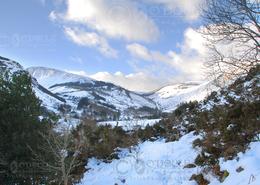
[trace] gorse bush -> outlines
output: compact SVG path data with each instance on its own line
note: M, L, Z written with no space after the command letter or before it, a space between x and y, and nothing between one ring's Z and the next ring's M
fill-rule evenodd
M81 123L73 132L75 138L81 145L82 158L89 158L94 157L98 159L102 159L105 161L109 162L111 159L116 158L115 150L118 148L126 148L137 144L139 139L135 137L136 135L130 132L123 130L122 127L117 126L113 128L112 126L108 125L97 125L96 121L85 119Z
M257 67L251 70L247 76L239 78L231 86L226 89L222 90L219 94L213 93L212 94L205 103L206 103L217 98L217 104L212 106L212 108L208 110L202 109L195 115L196 119L196 130L205 134L203 141L203 152L206 152L212 155L216 158L223 157L227 159L232 159L240 152L244 152L247 148L248 144L253 141L256 136L260 133L260 102L259 95L260 89L259 82L260 69L258 65ZM221 98L224 103L219 101Z

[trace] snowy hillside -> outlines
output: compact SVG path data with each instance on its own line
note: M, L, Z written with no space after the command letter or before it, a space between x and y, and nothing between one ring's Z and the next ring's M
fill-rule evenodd
M54 112L58 112L58 110L64 103L71 108L68 108L77 115L74 116L79 117L83 115L93 117L99 120L107 120L128 119L133 117L144 118L152 116L154 118L160 118L161 112L172 112L181 103L196 100L201 100L207 96L211 92L212 88L211 83L203 82L205 83L189 82L167 86L148 94L142 94L130 91L114 84L105 82L97 81L87 77L73 74L59 70L42 67L33 67L27 69L34 79L33 81L34 89L38 97L43 101L43 105ZM2 68L14 71L23 69L21 65L8 59L2 58Z
M0 56L0 66L1 72L8 71L10 71L12 73L17 72L15 71L23 70L23 67L18 63L9 59L5 58Z
M109 164L93 159L89 162L88 166L91 170L85 174L84 178L81 183L81 185L114 185L116 184L121 185L125 184L130 185L179 185L189 183L190 174L196 173L197 169L185 169L182 167L192 162L196 158L197 152L192 149L192 141L197 138L190 134L188 134L179 141L166 143L162 140L151 142L148 141L138 145L132 151L124 150L120 153L120 159L116 160Z
M189 181L192 174L200 173L203 170L199 167L191 168L184 167L189 164L192 164L198 154L198 151L192 147L192 142L199 136L194 136L193 133L189 133L181 138L179 141L166 143L162 140L151 142L148 141L138 145L131 153L129 150L123 150L120 154L120 159L115 160L111 163L106 163L94 159L90 160L88 167L90 169L85 175L80 185L116 185L114 184L122 185L124 184L131 185L197 185L196 181ZM235 159L230 161L226 161L221 158L220 165L221 169L227 169L231 175L221 184L214 175L208 175L207 179L211 182L210 185L244 185L248 184L253 185L260 185L260 142L254 142L256 143L251 143L250 148L246 153L239 153L239 161ZM245 170L241 172L236 171L240 166Z
M34 89L38 97L43 101L43 105L54 112L58 112L58 110L65 102L71 111L76 113L75 117L86 116L94 117L99 120L122 120L134 117L144 118L149 117L160 118L161 112L171 112L181 103L196 100L201 100L210 93L210 83L202 83L190 82L163 87L159 90L148 94L144 94L136 93L110 83L98 81L82 76L73 74L59 70L43 67L32 67L27 69L34 79L33 81ZM23 70L21 65L8 59L2 58L2 69L4 65L6 67L4 68L12 71Z
M64 83L73 82L87 83L94 84L94 83L90 78L84 77L77 75L64 72L59 70L43 67L30 67L32 68L28 68L27 70L33 77L37 79L38 82L46 88L50 88L52 86L56 84L60 84Z
M53 111L57 111L57 107L62 104L65 103L65 100L55 95L43 87L38 83L36 79L33 79L32 82L33 88L37 97L42 100L42 102L43 106ZM9 59L2 57L0 57L0 71L4 72L5 71L9 71L12 73L16 72L17 71L24 71L23 67L18 63Z
M132 92L118 86L111 84L112 83L101 82L85 77L50 68L38 67L28 68L29 73L35 78L46 88L47 88L52 92L64 98L72 107L78 104L81 99L86 97L94 103L97 104L107 104L114 107L114 110L119 110L123 113L123 117L128 117L125 113L133 114L132 110L147 107L151 109L159 109L164 112L171 112L181 103L197 100L199 101L206 97L212 90L212 86L211 83L205 82L190 82L172 85L164 87L157 91L147 94L143 94ZM97 99L97 94L99 98Z
M159 107L165 112L171 112L176 109L177 106L181 103L186 102L198 100L197 101L203 100L207 95L209 95L212 91L213 90L217 88L211 84L213 83L207 82L186 82L188 83L184 83L166 86L148 95L148 97L158 104Z
M66 103L65 99L62 98L52 93L43 87L35 81L34 80L33 86L36 96L42 101L42 105L48 109L49 110L54 111L52 112L57 112L58 107L63 104Z
M85 173L80 185L101 185L105 184L110 185L188 185L260 185L260 133L259 121L260 109L259 95L260 89L260 65L256 69L251 69L248 75L240 77L233 83L217 92L213 92L203 101L184 104L178 107L174 113L167 119L164 119L148 128L144 128L144 133L155 131L156 138L151 134L142 142L128 148L118 150L118 156L109 163L93 158L90 159L87 166L88 171ZM178 94L178 92L170 92L169 90L168 94ZM179 87L174 89L178 91ZM186 85L184 89L188 89Z
M120 117L121 119L133 117L135 113L142 116L148 116L152 114L156 113L157 109L156 103L148 98L120 87L113 84L99 81L93 80L89 78L77 75L54 69L47 68L41 67L35 67L27 69L30 74L41 84L50 91L55 94L65 99L67 103L71 106L73 110L80 111L85 114L93 116L97 118L104 119L106 118L111 119L119 119L114 117Z

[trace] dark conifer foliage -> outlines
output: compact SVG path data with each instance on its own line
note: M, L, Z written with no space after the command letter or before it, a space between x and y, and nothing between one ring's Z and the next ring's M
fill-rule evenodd
M24 71L19 71L12 73L7 71L0 74L0 80L0 152L0 157L1 161L0 166L0 184L30 184L33 182L40 182L42 178L38 178L43 175L39 173L38 165L33 160L33 155L32 151L38 152L42 141L41 137L39 137L39 132L46 133L50 128L50 119L41 117L42 113L41 102L35 95L32 88L32 78Z

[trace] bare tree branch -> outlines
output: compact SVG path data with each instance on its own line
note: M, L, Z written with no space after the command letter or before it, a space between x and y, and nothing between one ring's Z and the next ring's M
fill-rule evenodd
M68 125L63 127L61 133L56 133L58 132L52 131L47 134L40 133L40 137L44 137L45 143L41 147L42 151L49 154L52 158L52 160L47 159L45 154L41 155L37 154L36 152L32 151L35 155L35 160L39 161L40 163L44 164L43 169L56 174L56 179L57 183L65 185L69 185L73 179L73 175L72 172L78 167L83 166L82 161L80 161L78 157L80 150L81 145L79 143L75 143L73 138L70 127L68 122Z
M205 37L209 44L210 55L206 66L211 68L210 74L215 73L214 76L227 75L231 77L231 78L248 72L249 69L259 63L260 37L260 11L259 13L260 4L259 0L206 0L206 8L203 9L204 29L200 31ZM221 45L229 45L235 49L228 52L219 47Z

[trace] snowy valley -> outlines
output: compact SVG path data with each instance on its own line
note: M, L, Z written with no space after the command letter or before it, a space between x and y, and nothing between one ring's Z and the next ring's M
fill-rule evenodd
M1 0L0 5L0 178L0 185L260 185L260 0L26 0Z
M258 106L259 98L259 68L253 71L252 75L242 77L230 86L220 90L211 82L189 82L167 86L149 93L141 93L133 92L111 83L104 82L54 69L39 67L26 69L32 77L32 86L36 95L41 101L46 110L56 113L61 116L63 111L77 122L83 117L94 118L98 121L97 128L110 130L116 134L118 129L126 139L126 143L116 149L110 156L109 152L102 157L91 156L85 166L87 170L77 184L82 185L148 185L187 185L206 184L215 185L219 184L228 185L243 185L247 184L258 185L260 181L260 147L259 136L251 135L252 143L242 139L236 143L231 137L227 142L225 134L243 134L243 128L250 129L245 125L236 131L236 124L240 123L240 118L234 123L236 119L232 117L233 111L237 109L236 104L241 104L240 111L247 115L247 111L241 107L251 107L250 102ZM11 60L1 57L0 62L1 72L8 71L12 73L19 71L25 71L21 65ZM219 125L221 120L218 114L224 116L225 120L231 115L230 123L226 123L226 129L222 129L223 125ZM259 118L252 117L252 121L256 126L259 122ZM102 135L94 141L98 143L104 142ZM213 126L208 125L203 119L211 119ZM211 146L211 137L220 140ZM217 160L212 167L209 163L212 159ZM231 147L229 141L235 148L231 149L225 147ZM247 130L246 134L251 134L252 130ZM61 119L62 123L66 125L65 119ZM259 109L254 114L259 116ZM215 148L218 144L221 149ZM218 112L223 109L223 114ZM226 116L224 111L229 112ZM161 116L166 113L166 117ZM78 123L73 126L77 127Z

